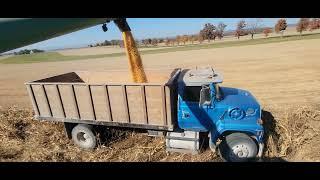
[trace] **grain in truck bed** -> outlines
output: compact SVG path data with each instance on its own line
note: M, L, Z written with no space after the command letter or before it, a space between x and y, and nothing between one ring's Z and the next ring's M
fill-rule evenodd
M111 126L135 127L140 128L160 130L173 130L176 120L176 100L177 96L176 87L176 81L181 70L179 69L165 71L161 70L146 71L148 79L148 83L131 83L131 78L127 72L123 71L110 71L106 72L102 71L93 72L89 71L84 71L72 72L26 83L35 114L35 118L39 120L47 120L76 123L97 124Z

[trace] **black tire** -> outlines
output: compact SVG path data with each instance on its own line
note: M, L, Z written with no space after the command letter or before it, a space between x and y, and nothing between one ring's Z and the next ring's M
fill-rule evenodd
M92 126L84 124L77 124L72 130L72 139L75 144L81 148L89 150L94 149L96 146L96 138L92 130L93 129Z
M222 159L228 162L245 162L250 160L256 158L258 150L257 144L255 142L252 138L247 135L243 133L233 133L229 135L228 135L224 138L222 140L218 147L219 153Z

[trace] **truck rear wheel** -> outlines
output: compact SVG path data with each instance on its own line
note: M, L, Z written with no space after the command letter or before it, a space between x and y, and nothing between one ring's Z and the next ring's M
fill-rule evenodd
M92 126L84 124L77 124L72 130L72 139L75 144L81 148L86 149L94 149L96 146L96 138L92 130L93 129Z
M219 145L218 147L221 158L226 161L235 162L244 162L254 158L257 156L257 146L255 142L252 138L247 135L243 133L233 133L231 134L226 136Z

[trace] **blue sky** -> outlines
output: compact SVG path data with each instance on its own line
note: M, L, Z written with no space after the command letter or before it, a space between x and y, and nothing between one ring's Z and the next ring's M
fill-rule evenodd
M205 23L209 23L218 24L219 22L223 22L227 25L226 30L231 30L235 29L236 25L239 20L243 19L247 22L251 22L257 20L253 18L128 18L127 20L132 30L133 35L137 39L149 38L158 37L172 37L177 35L190 34L198 33ZM51 39L27 46L12 51L16 51L22 49L40 49L47 50L67 48L73 48L86 46L93 43L102 42L105 40L117 39L121 39L121 34L120 32L113 22L108 24L108 32L103 32L100 25L85 29L72 33ZM267 26L273 27L276 22L279 18L262 18L262 25ZM299 18L287 18L287 24L293 24L297 22Z

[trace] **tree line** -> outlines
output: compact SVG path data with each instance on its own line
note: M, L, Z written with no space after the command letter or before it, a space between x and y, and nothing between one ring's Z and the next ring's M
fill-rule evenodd
M306 30L312 31L318 29L320 29L320 18L300 18L300 19L296 25L296 31L302 34L303 31L308 31ZM238 40L241 35L246 35L251 34L252 40L255 33L259 32L259 21L254 22L250 24L248 29L246 30L244 29L247 25L245 21L241 20L237 25L237 28L234 35L238 37ZM274 28L275 33L280 33L283 38L283 34L286 29L288 25L287 24L286 19L279 19L275 25ZM264 28L263 27L262 32L267 38L269 34L273 32L271 28Z
M123 44L123 40L112 40L108 41L110 40L105 40L105 41L101 43L97 43L88 45L89 47L93 47L106 46L117 46L121 47L125 46Z
M318 29L320 29L320 18L311 18L313 19L307 18L301 18L298 22L296 27L297 33L298 31L301 35L303 31L308 31L306 30L312 31Z
M206 23L201 30L197 34L187 35L177 35L176 37L158 38L148 38L140 40L136 40L136 44L140 47L157 46L161 43L165 45L165 46L184 45L188 43L194 44L196 42L201 43L206 40L209 42L212 40L214 41L218 38L220 40L226 36L233 35L238 39L242 36L250 35L252 40L256 34L263 33L265 37L268 37L270 33L274 32L281 35L283 38L283 33L287 28L287 24L286 19L279 19L274 26L274 28L267 27L263 27L261 19L256 19L255 21L247 22L244 20L240 20L237 24L235 30L226 33L225 30L227 25L221 22L216 25L211 23ZM320 18L301 18L296 25L296 29L301 35L303 31L312 31L320 28ZM109 41L107 40L102 43L97 43L93 45L89 45L89 47L104 46L116 46L123 47L123 40L113 40Z

